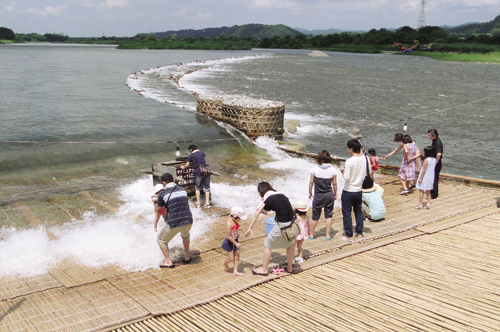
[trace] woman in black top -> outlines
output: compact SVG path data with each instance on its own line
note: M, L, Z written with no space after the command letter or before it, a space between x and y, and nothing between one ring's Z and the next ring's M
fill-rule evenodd
M245 233L245 237L252 235L253 237L252 228L259 215L265 211L276 211L276 224L268 234L264 242L265 249L264 247L263 263L262 267L252 270L252 273L256 275L268 275L268 267L270 262L272 249L287 248L287 272L291 273L293 272L292 261L294 257L294 239L288 241L281 233L278 223L282 227L289 226L295 215L291 204L288 199L284 194L276 192L268 182L262 182L258 184L258 192L262 198L262 202L259 206L254 214L250 223L248 231Z

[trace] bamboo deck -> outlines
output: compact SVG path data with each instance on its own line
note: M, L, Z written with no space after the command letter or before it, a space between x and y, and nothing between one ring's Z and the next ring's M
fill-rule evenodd
M97 270L67 261L45 274L29 278L0 277L0 331L162 331L218 331L222 330L263 331L297 330L368 331L435 331L439 330L468 331L494 331L500 326L500 300L498 292L500 265L500 230L496 227L500 219L500 211L494 198L499 195L498 190L447 183L440 184L440 197L434 202L431 210L414 210L418 195L398 196L399 184L395 177L382 175L376 181L384 187L387 218L381 222L365 222L364 239L349 244L339 241L342 230L340 210L334 212L334 236L330 242L324 240L324 222L320 221L314 240L304 242L305 263L294 266L301 274L263 277L251 275L251 268L262 261L264 224L255 226L255 238L243 242L239 269L246 277L238 278L222 270L225 253L218 249L223 238L224 223L212 224L205 239L192 243L193 263L172 269L152 269L141 272L130 272L111 265ZM286 259L284 250L273 252L272 265L282 265Z

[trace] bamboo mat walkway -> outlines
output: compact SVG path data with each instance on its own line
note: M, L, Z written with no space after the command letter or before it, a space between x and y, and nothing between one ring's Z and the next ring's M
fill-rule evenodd
M307 270L302 273L288 276L262 284L228 297L168 315L163 315L114 330L115 332L136 331L146 332L163 331L498 331L500 324L500 279L498 275L500 268L500 230L498 226L500 217L498 213L440 232L416 236L405 241L397 242Z
M270 316L283 317L270 330L286 330L285 325L296 326L308 321L311 327L324 326L325 317L331 317L325 322L340 320L337 330L351 330L351 323L367 331L366 322L372 320L379 322L378 329L385 325L392 326L392 318L383 316L384 310L396 311L400 301L408 301L406 310L413 313L409 303L430 304L430 300L410 297L417 288L406 274L418 272L429 279L452 270L463 281L498 274L498 262L485 260L486 256L496 260L498 254L489 252L496 247L496 228L485 235L487 244L483 249L482 232L495 222L499 211L493 198L500 195L498 191L448 183L440 185L440 198L434 201L432 210L414 210L418 195L398 196L399 184L393 176L383 176L376 180L386 189L384 199L388 212L384 222L365 222L364 239L351 244L341 242L341 211L334 211L334 238L327 243L324 236L324 222L319 224L314 240L304 242L306 261L295 269L308 270L292 277L274 276L263 277L251 275L251 268L262 261L263 237L265 233L263 224L255 226L255 238L243 242L239 270L245 272L245 278L236 278L221 269L226 254L218 249L223 238L225 217L220 218L221 222L212 224L202 240L192 244L193 263L163 270L157 268L141 272L130 272L114 266L107 266L99 269L86 267L73 262L64 262L46 274L28 278L0 277L0 331L86 331L109 330L117 326L143 320L145 325L124 327L121 331L162 331L162 328L148 330L145 326L161 326L160 321L189 326L205 322L215 330L229 323L222 317L209 316L214 309L205 305L198 306L203 314L194 314L193 306L211 302L220 313L234 306L262 323L257 330L267 330ZM287 301L276 299L275 288L267 290L268 285L281 283L300 278L288 293L295 294ZM459 225L478 219L484 227L471 228L464 232L471 239L458 237L462 232L445 236L443 228ZM371 313L373 309L363 307L380 303L388 307L372 317L350 319L348 313ZM440 286L444 294L452 290L445 288L451 277L444 276L428 282L425 290ZM230 324L242 330L253 329L253 325L243 316ZM318 318L307 318L297 302L316 308ZM272 265L283 264L286 260L284 249L273 252ZM488 292L488 297L471 304L478 307L497 299ZM429 272L418 271L418 264L436 266ZM368 296L365 290L384 292L382 298ZM402 294L387 286L389 282L401 288L407 287ZM425 243L423 233L431 237L440 236L439 240ZM246 299L232 304L233 293ZM367 256L366 260L344 266L352 260ZM321 304L320 298L334 300L335 304ZM489 286L482 281L478 287L486 293ZM436 307L437 312L452 311L449 307ZM398 266L410 257L412 266ZM251 287L274 279L278 280L241 292ZM330 313L321 318L320 307ZM250 301L249 292L257 292L255 299ZM429 322L422 325L433 327L435 316ZM278 309L287 304L293 311ZM431 262L421 261L428 257L437 257ZM348 273L349 277L339 277L335 273ZM178 314L151 319L155 316L176 313ZM409 329L407 320L399 324ZM358 265L365 267L360 272L354 268ZM462 293L468 290L463 287L457 286ZM488 313L496 312L494 308L488 308ZM475 222L455 228L472 226ZM457 308L464 303L456 300ZM383 303L390 298L395 303ZM430 315L415 311L415 315ZM389 281L391 272L396 279ZM272 306L264 309L263 302ZM409 249L403 245L412 242ZM326 264L342 258L346 258L331 264ZM213 208L214 213L224 213ZM203 329L203 324L193 330ZM354 296L354 303L347 301ZM364 254L349 257L360 252ZM487 320L481 324L491 324ZM351 294L351 288L357 291Z

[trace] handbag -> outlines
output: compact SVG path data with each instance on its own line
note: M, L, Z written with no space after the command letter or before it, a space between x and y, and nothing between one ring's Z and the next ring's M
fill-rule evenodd
M287 241L291 241L296 239L295 238L300 234L300 228L297 222L296 223L296 218L294 215L294 217L289 225L282 228L279 224L277 221L277 223L282 235Z
M370 172L368 166L368 159L365 155L366 163L366 171L367 173L363 181L362 185L362 189L369 189L373 187L374 186L374 182L371 176L370 177Z
M196 160L198 166L200 171L201 175L206 176L208 176L212 174L213 173L208 164L205 165L205 166L200 163L195 155L193 155L195 160Z

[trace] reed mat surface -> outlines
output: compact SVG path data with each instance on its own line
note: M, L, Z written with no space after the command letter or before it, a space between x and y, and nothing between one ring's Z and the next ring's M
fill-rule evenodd
M397 242L310 269L300 274L286 276L221 299L172 314L159 316L113 330L114 332L137 331L145 332L168 331L496 331L500 325L500 309L499 280L500 259L498 248L500 244L499 213L495 214L435 233L421 235L404 241Z
M254 228L254 238L242 239L241 260L238 269L245 277L235 277L223 270L222 264L227 254L219 247L223 239L227 211L215 207L210 209L220 220L211 225L202 238L192 241L189 265L178 261L173 269L154 268L138 272L127 271L115 266L87 267L77 262L63 262L45 274L34 277L0 277L0 331L106 331L120 327L119 331L150 331L291 330L385 331L418 330L426 331L447 330L461 331L490 330L492 326L499 326L498 293L500 265L498 250L500 243L498 224L500 209L496 207L495 197L500 196L498 189L471 187L447 182L440 184L440 195L429 210L415 210L419 194L399 195L400 185L396 177L380 174L376 180L385 190L386 219L379 222L365 222L363 238L351 243L342 242L342 217L339 208L334 211L332 240L325 241L325 221L321 218L313 239L304 241L304 263L293 267L299 274L253 276L250 269L261 264L265 229L263 216ZM286 260L285 250L275 250L272 255L271 267L284 265ZM80 191L75 194L79 200L101 201L105 192L87 194ZM38 219L36 210L26 211L27 206L19 206L17 211L30 218ZM248 219L240 226L243 234L248 225ZM174 247L171 252L179 252L180 248Z

